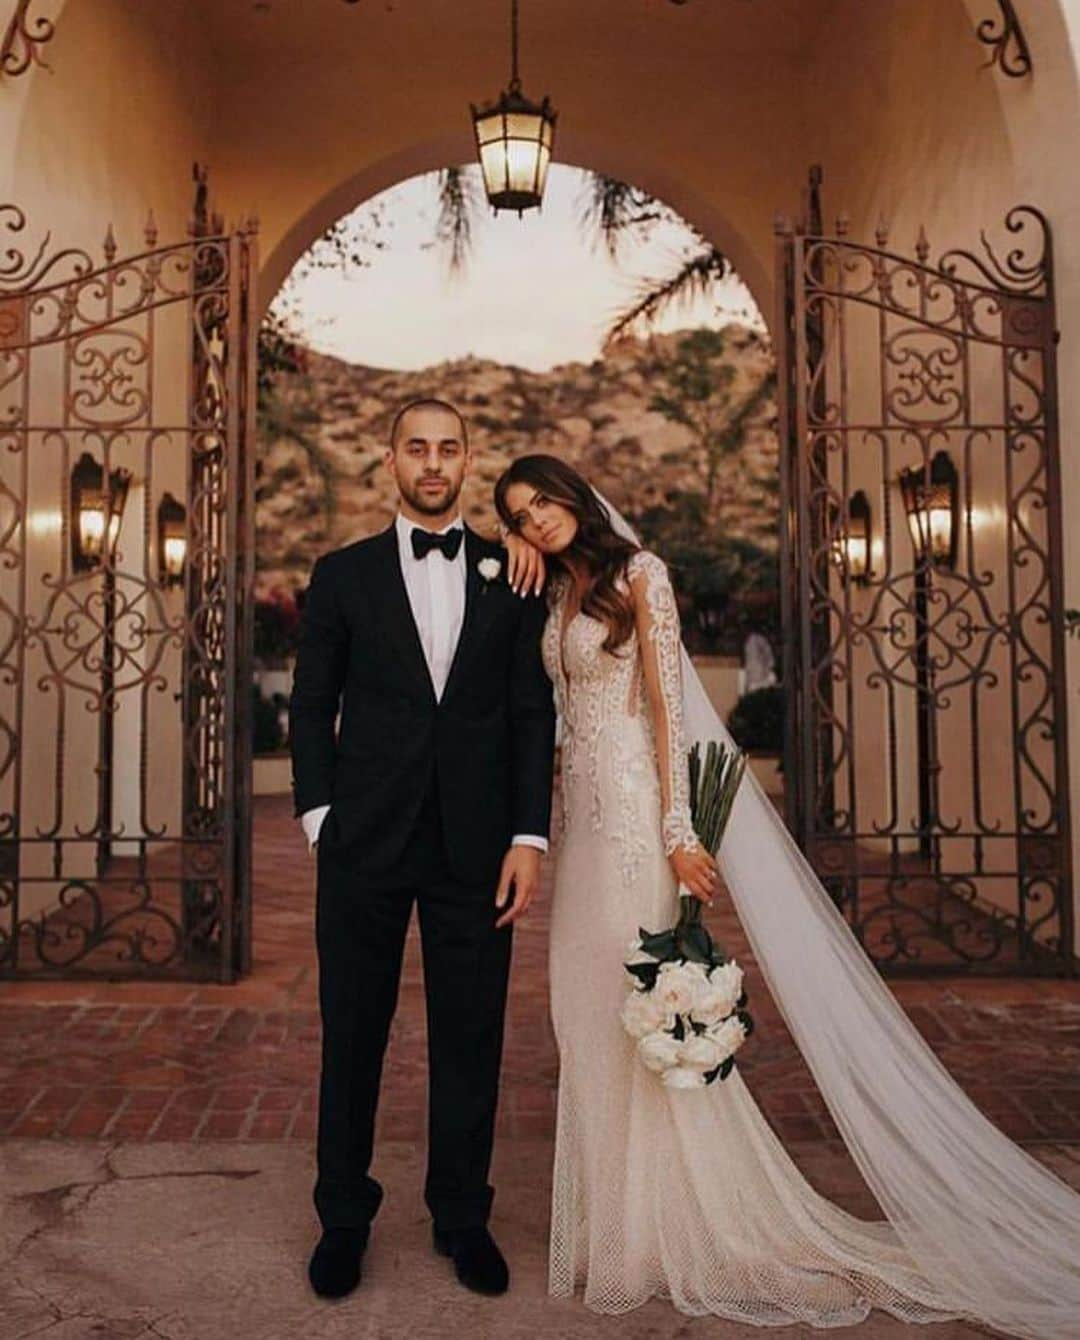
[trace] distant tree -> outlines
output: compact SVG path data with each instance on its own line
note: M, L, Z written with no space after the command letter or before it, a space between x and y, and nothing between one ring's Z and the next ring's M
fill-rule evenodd
M775 389L774 376L765 377L736 402L732 391L736 370L730 359L727 332L701 328L679 339L674 356L661 363L658 370L659 389L650 401L650 408L689 429L694 437L693 457L700 475L705 502L704 517L706 524L715 523L720 513L719 481L722 462L738 453L743 446L747 424Z
M269 410L277 379L282 373L295 374L306 370L307 351L286 314L272 306L263 317L257 333L257 398L260 415Z
M704 494L688 491L670 493L664 502L635 513L632 507L626 508L645 545L659 553L671 567L684 637L691 651L738 653L748 632L759 631L775 642L779 632L779 574L776 554L744 538L729 534L723 527L706 524Z

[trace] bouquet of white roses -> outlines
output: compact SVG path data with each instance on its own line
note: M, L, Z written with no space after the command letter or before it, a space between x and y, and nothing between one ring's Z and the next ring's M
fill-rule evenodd
M671 1088L697 1088L727 1077L734 1065L734 1054L753 1028L753 1020L747 1011L742 969L723 954L701 921L701 902L689 895L682 895L679 921L673 928L655 934L642 930L625 965L635 984L623 1006L622 1019L627 1032L636 1040L639 1058ZM697 743L690 752L691 815L696 833L707 850L714 853L718 850L747 761L742 753L710 741L703 766Z

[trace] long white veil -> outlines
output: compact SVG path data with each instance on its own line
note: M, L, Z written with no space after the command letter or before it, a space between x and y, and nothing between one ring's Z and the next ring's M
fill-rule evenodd
M1080 1335L1080 1197L985 1118L944 1068L897 1003L748 768L718 857L721 871L762 974L861 1173L924 1276L961 1311L1007 1333L1039 1340L1077 1340ZM681 653L686 741L734 743L716 712L684 647ZM632 527L597 490L617 532L640 544Z

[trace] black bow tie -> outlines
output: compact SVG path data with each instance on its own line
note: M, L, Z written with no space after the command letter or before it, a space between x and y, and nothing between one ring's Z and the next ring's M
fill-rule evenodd
M424 559L432 549L439 549L446 559L451 561L456 558L464 536L463 528L454 527L441 534L435 534L420 528L412 528L411 539L413 554L416 559Z

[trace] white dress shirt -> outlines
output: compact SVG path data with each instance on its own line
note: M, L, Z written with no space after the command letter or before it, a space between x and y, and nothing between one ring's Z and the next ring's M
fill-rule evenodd
M462 542L454 559L449 561L440 550L432 550L422 559L416 559L412 547L411 532L419 527L398 512L395 523L401 568L410 606L420 639L436 698L441 701L464 620L467 573L466 544ZM329 805L320 805L301 814L301 823L308 840L309 850L313 849ZM547 838L525 834L513 836L512 844L533 846L544 852L548 850ZM442 534L463 524L458 517L436 533Z

